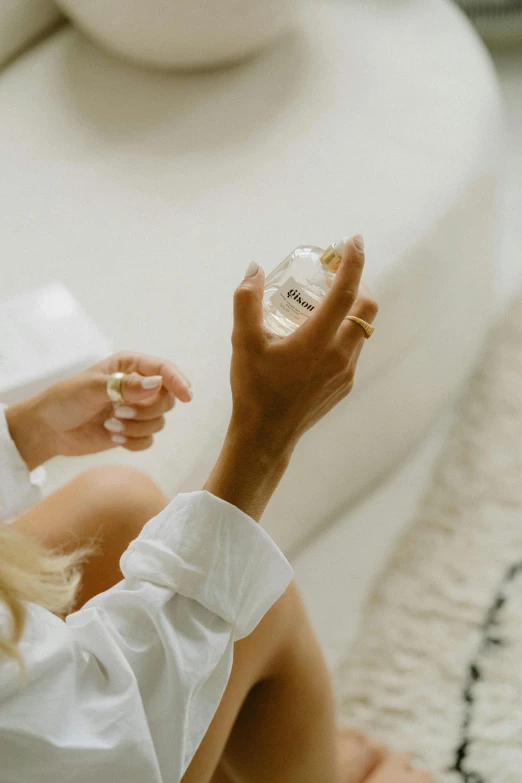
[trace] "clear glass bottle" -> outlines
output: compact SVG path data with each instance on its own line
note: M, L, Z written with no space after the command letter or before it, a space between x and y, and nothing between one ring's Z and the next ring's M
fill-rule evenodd
M265 325L277 335L288 336L307 320L330 288L341 259L347 237L332 244L325 250L312 246L299 246L277 267L266 277L263 301Z

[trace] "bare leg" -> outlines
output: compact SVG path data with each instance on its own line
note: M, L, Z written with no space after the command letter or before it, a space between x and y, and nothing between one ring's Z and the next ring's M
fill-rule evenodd
M357 783L383 759L383 749L359 735L337 731L330 679L321 650L309 623L297 586L293 583L268 612L252 634L235 645L235 661L228 687L212 724L185 776L183 783L206 783L205 769L219 763L218 774L213 783L223 780L232 783L289 783L315 783L320 780L326 783Z
M402 754L394 754L389 755L374 771L366 780L365 783L434 783L433 779L428 773L412 767L408 757Z
M119 466L108 466L89 470L50 496L18 518L12 525L20 531L52 548L60 548L68 552L94 539L98 542L98 551L84 567L82 583L75 607L77 609L93 596L106 590L123 578L119 566L120 558L130 542L138 535L145 523L165 507L167 502L160 490L147 475L135 469Z
M385 751L359 733L336 729L330 678L320 649L309 622L298 588L293 582L282 597L274 604L251 634L235 644L233 669L225 693L212 722L183 779L183 783L304 783L359 783L384 760ZM153 482L139 471L121 467L103 467L89 471L63 488L14 522L17 528L53 547L74 548L95 536L100 540L100 553L86 564L82 588L77 603L78 608L92 596L108 588L122 578L119 568L119 557L148 520L162 509L167 501Z

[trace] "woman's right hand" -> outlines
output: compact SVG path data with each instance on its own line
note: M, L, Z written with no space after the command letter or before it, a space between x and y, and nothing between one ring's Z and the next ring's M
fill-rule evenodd
M264 274L261 268L255 266L235 291L234 306L233 354L231 369L231 382L233 398L233 420L238 428L261 434L274 443L275 449L292 448L301 436L350 392L353 386L357 362L365 341L365 333L360 325L345 318L351 314L371 323L377 315L378 307L366 286L361 281L365 258L362 237L356 236L347 242L342 260L329 292L311 317L292 334L285 338L277 337L263 325Z
M231 382L233 398L233 413L224 444L215 467L204 489L234 505L258 521L285 471L296 443L302 435L349 393L353 386L356 366L365 338L364 330L356 323L345 318L353 314L371 323L377 314L377 305L361 278L364 265L364 250L352 239L346 246L342 261L330 290L313 315L290 336L278 338L263 325L264 273L254 265L253 274L247 275L235 292L234 305L233 353L231 367Z

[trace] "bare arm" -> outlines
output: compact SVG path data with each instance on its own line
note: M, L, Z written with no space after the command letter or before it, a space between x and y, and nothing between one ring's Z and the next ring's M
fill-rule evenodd
M276 447L276 442L268 443L262 432L252 430L233 421L229 427L221 453L215 466L204 487L209 492L234 505L258 522L262 515L271 497L285 472L291 458L291 447L287 444Z
M233 352L231 370L233 414L219 459L204 488L213 494L235 505L258 522L287 467L298 439L352 390L357 362L365 340L365 333L357 323L345 320L347 315L355 315L370 322L377 316L378 307L361 279L364 263L364 252L352 241L348 243L332 288L312 317L293 334L285 338L276 337L264 327L262 307L264 276L260 267L251 277L246 277L235 293L234 308Z

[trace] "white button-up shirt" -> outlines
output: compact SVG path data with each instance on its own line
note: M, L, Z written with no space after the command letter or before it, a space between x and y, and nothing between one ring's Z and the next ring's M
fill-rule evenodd
M288 587L293 575L291 566L264 529L237 508L205 491L179 495L157 516L148 522L120 559L123 581L90 600L82 609L68 616L65 622L36 604L27 604L28 618L20 649L27 667L28 683L21 686L18 664L0 656L0 783L175 783L182 778L216 711L231 673L234 641L250 634L270 607ZM26 467L10 438L0 409L0 515L11 518L40 496L38 487L32 484ZM9 614L0 602L0 623L6 631Z

